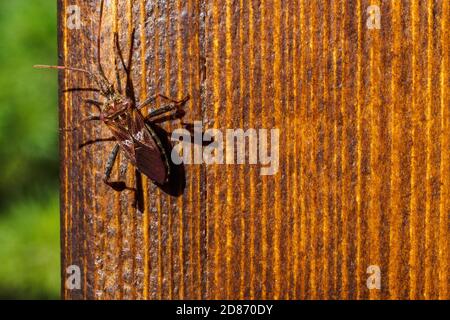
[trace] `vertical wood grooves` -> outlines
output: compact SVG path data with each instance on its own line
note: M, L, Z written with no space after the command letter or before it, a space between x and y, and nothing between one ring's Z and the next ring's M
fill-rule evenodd
M281 0L274 0L273 7L274 19L272 20L274 24L273 29L273 41L274 59L273 68L275 93L274 98L274 119L275 125L280 125L287 129L287 127L283 122L280 115L282 111L282 97L281 86L283 85L281 81L281 61L282 57L281 46L282 41L281 36L282 19L281 12ZM275 176L274 202L273 243L274 257L273 268L274 278L273 295L275 299L279 299L280 296L282 276L280 272L281 256L280 238L281 226L281 203L280 188L281 190L280 175ZM287 166L283 166L282 169L287 175ZM281 144L285 143L283 137L280 142ZM283 154L280 158L283 159Z
M362 259L359 272L362 280L358 283L359 287L364 285L367 267L370 265L381 265L380 248L380 231L382 211L377 195L384 193L383 189L381 176L385 173L380 159L383 153L383 147L382 128L385 124L386 120L382 111L385 107L380 103L379 91L382 84L381 78L380 35L375 29L368 36L366 41L362 33L364 49L364 57L369 57L370 61L370 71L365 74L359 74L365 83L370 83L370 89L365 91L361 85L360 90L362 91L360 99L364 96L364 101L360 101L362 124L361 130L368 135L369 142L366 151L361 156L363 161L360 174L366 174L362 181L361 192L361 210L367 210L367 213L362 213L361 222L363 226L362 232L366 232L361 235L364 251L361 252L362 256L366 250L370 252L369 256ZM373 290L369 292L362 290L364 298L380 299L380 292ZM373 3L381 7L381 1L375 2L365 1L362 10ZM364 27L364 17L360 20L362 30ZM369 69L361 67L361 72ZM368 233L368 239L363 235ZM387 19L383 15L383 22ZM367 126L371 127L368 129L363 129Z
M232 34L231 2L226 2L220 11L223 16L225 32L224 37L224 46L225 50L219 58L224 60L223 66L223 70L225 86L222 86L225 100L224 110L219 118L221 128L229 128L233 126L232 106L233 102L232 81L233 81L232 60L232 44L234 33ZM233 268L231 264L232 253L233 246L232 234L234 229L232 224L235 214L234 209L234 202L233 189L229 188L222 189L225 194L225 206L224 210L219 212L224 222L222 227L225 239L222 262L223 269L222 274L222 282L225 287L224 295L228 298L231 294L231 281L230 276L233 272L229 269ZM234 181L233 171L227 167L225 170L225 181ZM222 114L225 114L224 120ZM230 214L223 215L228 212Z
M142 228L143 238L143 247L140 254L142 259L141 262L143 265L143 273L141 276L143 277L142 290L138 295L144 299L149 299L150 267L151 267L149 254L150 248L149 238L150 234L149 229L149 208L145 205L143 213L143 224ZM145 12L145 0L140 0L140 24L145 25L146 21ZM140 53L140 57L141 67L143 70L147 70L147 66L145 54L145 46L142 46ZM147 44L147 39L145 34L146 28L142 27L140 31L141 44ZM141 87L148 88L146 73L142 71L141 80ZM148 190L150 183L146 177L142 177L142 186L144 190ZM143 199L144 203L150 203L148 193L144 191ZM148 96L146 90L142 90L141 95L141 99L146 99Z
M85 254L85 278L84 299L86 299L90 296L95 296L95 289L97 282L97 274L95 271L95 261L88 258L88 254ZM85 238L87 245L87 252L95 251L95 242L88 242L88 237L95 237L96 232L97 228L96 213L96 208L91 196L88 196L88 201L91 202L91 206L89 206L93 212L88 213L87 230L89 236ZM95 194L95 174L91 175L91 176L87 185L89 189L87 190L92 190ZM85 153L88 157L89 165L92 166L93 164L93 159L92 154L87 152ZM89 135L94 135L96 131L93 127L88 130ZM94 24L93 21L90 21L90 28L92 28ZM89 86L88 81L84 83L85 86Z
M340 130L339 139L341 143L340 148L340 172L342 176L342 181L340 181L340 188L341 194L340 199L341 205L340 228L340 233L339 237L340 243L340 257L341 261L340 268L341 269L340 290L344 298L348 298L349 295L348 280L347 276L348 272L348 258L347 253L348 243L347 239L348 231L348 210L349 210L345 201L347 194L345 193L346 181L348 178L348 172L347 170L348 164L345 158L345 148L348 143L345 138L345 131L348 120L345 114L345 87L348 74L347 71L348 61L345 43L346 43L343 33L345 32L346 10L346 3L344 0L341 4L342 19L339 30L340 41L342 54L341 58L342 60L341 81L342 91L341 91L339 107L340 111Z
M66 205L67 203L69 187L60 191L60 218L61 230L60 234L61 240L61 260L64 261L71 260L69 255L68 246L69 242L68 238L69 234L68 224L69 218L69 209ZM66 0L58 1L58 26L59 30L58 35L58 49L62 54L59 56L58 63L66 66L68 59L68 44L66 24L66 18L64 8L66 8ZM60 106L68 106L68 94L63 92L63 88L68 88L68 79L60 73L59 76L59 84L60 84L58 92ZM67 154L68 148L65 135L60 135L59 140L59 151L61 159L69 159ZM60 185L68 186L68 176L69 166L62 163L60 165ZM59 128L63 127L67 122L67 112L64 107L59 110ZM67 294L65 287L65 282L62 279L61 283L61 295L66 298ZM65 278L66 266L61 262L61 279Z
M239 221L239 243L237 247L239 259L239 267L237 271L239 275L239 288L236 293L236 296L239 295L239 299L243 299L246 294L248 296L247 286L245 282L249 281L248 275L245 271L246 267L245 255L245 243L249 244L249 239L246 235L246 231L245 214L249 212L245 207L245 195L243 191L246 190L245 185L245 179L243 170L239 169L239 184L243 190L235 190L238 193L240 214ZM239 0L239 22L238 26L239 30L238 36L240 49L236 52L239 56L239 100L238 119L237 123L242 129L244 126L244 118L245 114L244 97L246 86L244 82L244 60L246 57L243 46L244 42L244 32L246 32L243 21L244 21L244 15L246 11L244 7L244 0Z
M333 262L332 260L333 268L333 283L332 290L333 298L337 297L338 283L338 239L337 235L338 229L338 219L339 215L338 206L338 179L339 177L338 152L337 148L338 144L337 138L338 132L338 124L337 120L338 110L338 85L337 46L334 46L332 55L333 71L332 77L333 85L332 87L333 93L332 112L334 128L333 129L333 139L334 143L333 150L332 172L333 180L333 198L334 202L333 219L333 240L332 244L333 252ZM335 1L332 8L333 26L333 30L330 43L337 43L338 17L338 2Z
M250 178L248 181L250 189L250 248L249 246L250 253L250 262L249 271L250 277L249 282L250 290L248 298L253 300L255 297L255 279L258 277L254 276L256 272L255 263L256 256L255 239L257 215L255 208L255 200L256 196L255 191L255 171L254 167L250 167ZM255 46L255 34L254 11L252 2L247 1L249 14L249 47L252 48ZM255 99L254 86L250 84L249 89L249 114L248 119L249 122L248 127L254 127L255 123L255 117L254 112L255 108L254 101ZM250 70L249 71L250 76L249 79L251 84L255 83L255 61L253 52L249 51Z
M450 6L449 2L443 2L442 9L441 28L441 45L442 55L440 75L441 79L440 83L441 103L441 160L442 162L440 176L441 174L441 191L439 231L440 237L439 241L440 245L439 281L440 285L439 292L439 299L448 299L449 293L448 285L449 281L448 275L449 247L449 239L448 234L449 230L448 223L449 218L448 213L449 200L450 196L449 187L450 162L449 153L450 148L449 139L449 120L450 116L448 107L450 103L448 98L449 76L449 44L447 40L449 36L448 24L449 20L445 18L450 12Z
M317 233L316 222L318 211L316 207L317 195L321 192L318 190L314 190L312 186L316 184L317 172L316 160L317 150L317 135L316 128L319 122L313 117L316 115L317 105L317 101L315 83L316 83L318 74L318 67L316 43L318 40L314 35L317 29L314 28L318 26L316 18L316 3L310 0L309 5L310 11L309 9L310 20L308 33L309 37L309 52L311 55L310 65L308 67L308 71L311 75L308 81L309 97L310 101L307 107L307 116L310 122L309 133L311 136L311 144L310 155L308 167L309 174L308 181L311 185L308 189L308 192L310 204L307 213L310 224L310 239L308 251L311 256L309 260L310 276L309 283L310 289L311 287L310 295L312 299L317 299L316 265L317 259L317 250L316 243Z
M118 31L121 47L127 59L130 33L136 27L132 77L139 102L158 92L179 99L189 94L184 122L203 121L203 131L215 128L226 138L226 129L280 129L279 172L273 176L260 176L261 165L241 164L184 164L186 186L181 197L169 196L146 177L142 178L144 208L134 209L132 192L115 192L101 181L112 142L102 143L78 151L78 144L94 138L111 136L106 127L97 125L83 128L80 132L60 132L61 198L62 295L69 299L449 299L448 283L449 143L449 86L448 1L341 0L325 2L306 0L239 0L213 1L114 0L106 2L102 31L102 61L109 80L114 80L114 31ZM81 31L67 28L67 0L58 0L58 11L60 63L96 71L96 45L99 9L97 2L79 3L83 23ZM60 72L60 128L71 128L90 111L82 105L82 98L101 98L90 92L64 93L63 88L92 86L87 76L69 72ZM122 154L113 171L113 179L124 179L133 187L138 180L135 171ZM66 267L77 264L83 273L81 290L65 289ZM368 267L372 265L381 267L381 290L367 289ZM367 29L368 6L377 4L381 10L381 29ZM160 125L168 132L183 126L178 120ZM167 103L159 99L143 113ZM226 139L223 159L227 159Z
M300 248L298 244L299 232L300 205L298 201L299 194L298 190L300 174L299 173L299 163L298 159L301 157L299 143L295 143L292 155L293 164L292 183L292 196L293 207L291 221L293 225L292 230L292 236L291 240L292 244L291 251L293 253L291 257L292 261L291 266L292 270L299 270L299 254ZM292 139L297 140L299 136L297 128L299 123L300 110L299 109L298 93L299 87L298 80L298 62L300 58L298 50L299 46L299 38L298 15L293 15L292 60L293 77L292 80L293 107L292 132ZM298 286L298 272L292 272L291 277L293 285L291 288L289 298L296 297L299 295ZM298 0L294 0L291 9L295 11L300 9L300 4Z
M267 244L267 232L268 234L267 226L268 222L267 221L268 212L267 207L267 177L261 178L262 187L261 220L261 234L262 248L261 257L264 262L262 262L261 287L261 293L260 297L263 299L267 299L267 287L268 283L267 274L267 267L269 264ZM266 79L266 59L263 58L266 56L266 50L265 46L267 42L267 35L264 31L268 29L265 25L266 21L266 8L268 4L265 0L261 0L259 7L260 11L260 22L259 29L261 38L259 43L261 56L260 64L261 62L261 94L261 124L264 128L266 123L265 121L267 116L265 110L267 108L264 99L267 90Z
M157 240L158 264L157 272L158 286L154 291L157 298L162 300L165 296L165 292L163 290L163 282L165 278L164 274L166 265L163 259L163 248L165 245L165 240L163 240L163 219L161 190L153 188L153 191L156 191L157 207L157 220L153 220L158 227L158 242ZM160 32L159 27L160 5L160 1L155 1L154 8L155 13L151 22L154 23L154 57L154 70L152 74L155 79L155 84L154 88L156 92L162 92L160 81L160 61L159 57L160 43ZM159 101L156 104L157 107L161 106Z
M82 271L85 276L83 278L83 299L86 299L87 291L88 276L87 267L88 267L86 250L87 250L87 236L82 243L82 267L83 265ZM87 199L87 194L86 189L83 189L79 192L82 192L83 201L82 202L81 207L86 207ZM82 222L83 229L87 230L86 217L87 216L86 212L82 212ZM81 181L81 185L89 188L89 185L87 185L87 179L86 175L83 175ZM81 150L81 157L86 161L90 161L86 157L86 150ZM85 46L85 42L80 45L82 51L85 56L87 52ZM84 127L82 130L83 135L85 136L86 132L91 132ZM83 88L86 83L85 76L81 81Z
M361 98L361 76L362 44L362 39L361 4L361 0L356 1L356 7L357 41L356 84L356 110L357 126L356 131L358 144L357 147L357 175L356 198L357 209L356 210L356 235L357 239L356 244L356 255L357 265L356 274L357 289L356 298L361 299L362 254L361 255L362 247L362 224L363 214L361 205L363 172L362 171L362 141L361 124L362 120L361 111L362 107Z
M301 252L300 269L304 272L299 272L301 278L297 281L300 283L300 298L305 299L307 281L306 258L307 229L306 224L306 197L302 195L300 205L300 254ZM306 77L306 42L305 38L306 32L306 22L301 24L300 37L301 52L300 75L302 80L301 85L301 90L300 94L302 98L300 102L300 123L305 120L306 108L306 100L305 96L306 92L306 85L305 81ZM301 158L300 173L300 194L303 195L306 189L305 185L306 181L305 172L305 167L302 163L306 163L306 157L308 153L306 151L307 141L303 142L305 136L305 131L306 125L300 127L301 135L299 135L301 144L300 154ZM305 0L300 0L300 21L304 21L308 18L305 15Z
M280 114L282 119L284 114L288 116L283 119L285 119L285 126L288 130L288 134L285 137L286 141L292 141L294 133L292 125L292 120L296 118L292 111L295 103L294 99L293 70L293 63L292 58L294 50L293 43L293 28L289 29L288 26L293 24L293 16L287 13L293 11L293 1L289 0L286 6L280 5L283 14L282 18L283 22L282 28L288 29L288 32L284 36L282 40L283 48L283 52L282 61L286 61L287 70L281 69L280 77L287 79L282 88L283 104L283 110L285 111ZM288 190L292 190L290 194L285 193L281 193L286 206L293 208L283 215L283 209L280 213L282 220L281 229L286 231L292 236L285 242L280 241L280 253L281 259L279 269L281 270L284 265L288 265L291 270L293 265L292 261L295 255L283 255L282 252L294 252L292 240L293 234L293 220L294 211L292 197L294 190L292 182L293 172L293 148L289 149L285 154L285 158L287 171L286 178L281 188ZM285 299L290 299L292 289L285 284L292 282L293 274L290 274L283 274L281 285L282 290L280 294L280 298Z

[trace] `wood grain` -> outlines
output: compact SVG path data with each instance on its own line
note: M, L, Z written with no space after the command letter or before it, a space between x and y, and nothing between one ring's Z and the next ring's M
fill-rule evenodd
M343 1L277 0L150 0L108 0L102 30L102 60L109 78L114 79L113 31L119 31L121 47L127 52L131 30L136 29L133 63L133 80L139 102L157 91L180 99L189 93L185 122L202 120L205 128L280 129L280 165L278 175L260 176L260 165L185 165L186 186L181 197L170 196L144 178L144 206L142 210L133 207L133 192L115 192L102 183L103 168L112 146L110 142L79 149L78 144L95 137L108 137L108 130L99 125L85 127L81 132L62 132L60 138L61 176L62 294L67 299L448 299L449 223L449 33L450 2L437 0L420 1L362 0ZM96 42L99 17L99 1L59 0L59 38L60 64L95 69ZM63 89L93 85L83 75L66 72L60 75L60 126L72 127L88 112L81 99L96 96L90 92L64 93ZM79 265L82 271L82 289L73 291L64 287L68 265ZM126 177L128 185L139 183L133 167L120 156L121 165L114 168L113 177ZM68 29L66 8L74 3L81 7L82 29ZM368 290L366 268L375 264L381 268L381 290ZM375 4L381 8L381 29L367 29L367 7ZM179 120L161 125L168 132L181 126Z

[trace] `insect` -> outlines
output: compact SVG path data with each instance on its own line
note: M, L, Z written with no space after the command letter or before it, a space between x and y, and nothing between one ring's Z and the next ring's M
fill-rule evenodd
M128 161L135 166L137 170L161 186L166 183L170 175L170 166L169 157L156 133L149 124L154 118L174 111L178 112L189 99L189 95L180 101L160 94L155 94L139 104L136 100L131 77L132 61L135 29L131 34L129 56L126 64L120 47L118 34L114 31L114 39L116 87L107 79L101 61L100 40L104 6L104 0L102 0L100 6L100 14L97 43L97 72L91 72L85 69L67 66L36 65L35 68L41 68L65 70L87 74L97 87L91 90L96 91L104 98L103 102L90 99L83 100L85 104L94 106L99 114L84 118L74 130L86 123L92 121L101 121L109 128L113 136L111 140L117 141L107 161L103 179L106 184L119 191L127 188L123 182L114 182L110 180L112 170L120 150L124 153ZM140 110L153 102L158 98L164 99L172 103L152 111L145 118ZM126 74L126 92L124 93L121 87L120 78L119 61ZM108 139L99 139L92 142L110 140ZM74 89L74 91L83 89Z

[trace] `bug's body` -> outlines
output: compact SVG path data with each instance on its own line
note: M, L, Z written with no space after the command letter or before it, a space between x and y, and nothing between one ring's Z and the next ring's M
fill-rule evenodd
M104 102L93 100L85 100L85 102L96 107L98 111L97 115L90 116L82 120L82 123L90 121L101 121L109 128L113 136L110 140L101 139L92 142L108 141L112 140L117 142L106 164L104 182L118 190L126 189L124 182L110 182L111 172L119 151L123 152L128 160L143 174L160 185L166 184L170 175L170 165L169 158L159 138L149 123L155 117L179 109L190 97L178 101L159 94L152 96L139 104L136 101L131 76L131 71L134 31L131 35L128 62L126 66L119 44L118 34L114 33L116 59L116 86L112 85L106 77L100 59L100 38L104 1L102 0L101 5L99 26L97 42L97 54L98 74L79 68L60 66L34 66L38 68L46 68L75 71L88 74L98 87L95 91L99 91L104 98ZM140 110L145 106L153 102L158 97L165 99L173 103L156 110L144 117ZM119 60L126 74L126 94L122 94L122 90L120 82L120 71L118 65Z
M100 118L111 131L128 160L142 173L154 181L160 184L164 184L170 174L170 167L168 158L160 140L154 131L145 121L145 119L130 99L125 98L118 101L114 101L107 107L106 112L100 114Z

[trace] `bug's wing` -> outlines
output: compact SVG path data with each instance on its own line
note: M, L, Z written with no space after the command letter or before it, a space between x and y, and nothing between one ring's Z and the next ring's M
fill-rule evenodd
M162 155L159 149L155 149L152 147L150 147L148 143L142 143L136 140L135 144L136 164L138 170L154 181L160 184L164 184L167 179L167 167L163 159L162 160Z
M136 112L135 121L133 121L131 130L134 140L134 150L136 161L136 166L139 171L154 181L160 184L166 183L168 176L168 163L162 146L158 143L159 139L147 125L145 125L143 118Z
M136 159L133 138L127 131L118 127L111 125L108 126L116 140L120 146L126 157L133 165L136 165Z

